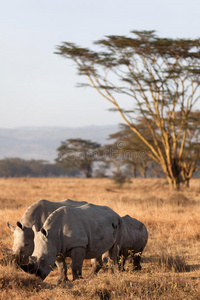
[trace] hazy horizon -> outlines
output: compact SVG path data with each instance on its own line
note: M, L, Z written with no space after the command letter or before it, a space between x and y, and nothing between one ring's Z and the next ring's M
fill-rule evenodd
M40 127L30 127L8 128L6 129L0 128L0 159L8 158L14 158L16 157L29 160L32 159L43 159L48 161L53 162L57 155L56 149L60 146L61 142L66 140L70 138L80 138L93 141L101 144L110 143L107 140L108 136L118 130L118 125L103 125L99 126L95 125L96 126L85 126L73 128L71 127L54 127L50 126Z

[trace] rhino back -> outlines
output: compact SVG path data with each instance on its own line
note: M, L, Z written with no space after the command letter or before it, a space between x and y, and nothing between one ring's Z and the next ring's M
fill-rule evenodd
M57 203L60 203L60 207L63 206L67 206L78 207L89 203L85 201L77 201L69 199L65 199L67 200L64 200Z
M40 200L33 204L27 209L22 218L21 221L22 225L28 227L32 227L36 222L38 226L38 230L41 229L41 228L45 221L51 213L60 207L67 205L74 206L79 206L83 205L88 202L82 201L76 201L68 199L58 202L53 202L43 199L44 200Z

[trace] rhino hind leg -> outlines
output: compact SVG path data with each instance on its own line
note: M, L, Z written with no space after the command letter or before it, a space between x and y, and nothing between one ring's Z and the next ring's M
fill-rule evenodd
M119 271L125 271L125 267L124 269L125 263L130 254L128 249L126 248L122 250L121 250L119 254L118 261L118 265Z
M143 249L142 250L135 254L133 258L133 264L134 270L141 270L141 266L140 261L141 263L141 257Z
M82 278L82 269L83 261L85 257L85 248L81 247L75 247L77 248L72 248L70 252L70 256L72 260L71 269L72 267L73 280L79 279Z
M62 282L68 281L67 274L67 266L65 260L66 259L62 256L57 256L56 261L55 263L58 268L60 274L59 279L58 278L57 284L64 283Z
M92 270L90 274L89 275L89 276L93 274L97 274L102 267L103 267L102 256L99 257L95 259L92 259L91 262L92 266Z

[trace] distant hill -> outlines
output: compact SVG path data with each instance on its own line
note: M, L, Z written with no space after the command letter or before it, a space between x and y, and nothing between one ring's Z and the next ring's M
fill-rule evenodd
M117 125L107 125L103 126L89 126L77 128L63 127L23 127L12 129L4 129L0 128L0 159L8 157L18 157L24 159L39 159L46 160L50 162L53 162L57 155L56 149L58 148L61 142L67 139L72 138L79 138L88 139L97 142L101 144L105 144L108 136L112 133L116 132L118 129Z

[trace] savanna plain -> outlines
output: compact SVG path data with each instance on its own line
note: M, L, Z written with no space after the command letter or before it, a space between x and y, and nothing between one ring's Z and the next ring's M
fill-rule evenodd
M100 270L99 274L88 277L91 270L90 261L85 259L83 267L83 278L73 282L70 266L70 259L67 260L69 281L61 285L55 284L58 274L56 268L42 281L33 275L25 273L11 262L4 266L0 265L0 299L13 299L17 300L26 299L34 300L43 299L146 299L200 299L200 179L191 179L190 189L182 186L180 191L170 190L165 179L133 179L121 187L117 186L111 179L47 178L0 178L0 259L6 258L2 248L12 248L13 242L13 234L7 226L7 220L13 225L20 219L27 208L33 203L41 199L46 199L52 201L59 201L69 198L75 200L83 200L95 204L109 206L121 216L128 214L144 223L147 227L149 234L148 242L142 256L142 271L132 271L132 265L127 261L124 272Z

